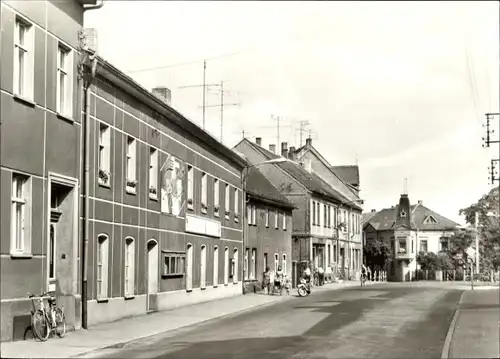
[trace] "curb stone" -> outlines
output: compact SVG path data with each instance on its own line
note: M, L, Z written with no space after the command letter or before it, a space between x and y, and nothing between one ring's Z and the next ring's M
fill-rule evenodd
M463 298L466 292L467 291L463 291L460 297L459 301L455 310L455 312L446 336L443 346L441 357L441 359L448 359L449 357L450 352L451 344L456 327L458 317L460 309L460 305L462 304Z

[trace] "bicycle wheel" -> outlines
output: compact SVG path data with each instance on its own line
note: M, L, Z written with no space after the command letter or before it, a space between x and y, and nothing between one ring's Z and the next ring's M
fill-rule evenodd
M61 308L56 308L55 311L56 330L56 334L61 338L65 337L66 331L66 323L64 313Z
M50 335L50 331L49 324L47 320L43 311L41 310L37 310L33 315L33 331L35 335L38 339L42 341L46 341Z

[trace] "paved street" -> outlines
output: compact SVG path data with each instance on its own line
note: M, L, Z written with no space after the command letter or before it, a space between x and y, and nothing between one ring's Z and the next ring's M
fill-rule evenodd
M93 354L94 357L159 358L242 358L267 358L271 359L286 358L358 358L362 357L379 358L439 358L447 332L462 291L451 288L436 288L411 285L384 284L365 288L356 287L334 291L325 290L307 298L296 298L273 305L188 327L129 343L119 348L105 349Z

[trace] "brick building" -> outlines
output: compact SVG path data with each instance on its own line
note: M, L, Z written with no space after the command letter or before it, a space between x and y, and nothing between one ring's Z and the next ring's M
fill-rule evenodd
M275 273L279 264L288 278L292 279L292 212L295 207L286 199L256 167L250 167L246 180L247 204L247 226L244 263L244 278L247 290L251 292L261 289L262 285L263 274L267 266Z

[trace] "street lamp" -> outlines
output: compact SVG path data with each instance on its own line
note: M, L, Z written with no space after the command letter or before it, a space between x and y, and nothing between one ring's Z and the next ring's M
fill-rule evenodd
M242 207L243 226L242 249L243 260L242 261L243 265L242 278L242 293L245 294L245 277L246 271L245 258L246 248L245 244L246 238L246 232L248 228L248 219L246 214L245 216L246 208L246 202L247 204L246 193L247 179L249 172L250 168L252 168L263 165L268 164L277 164L287 162L294 162L284 157L277 158L261 162L253 165L249 165L245 166L242 172L242 178L241 176L242 184L243 197L244 201Z

